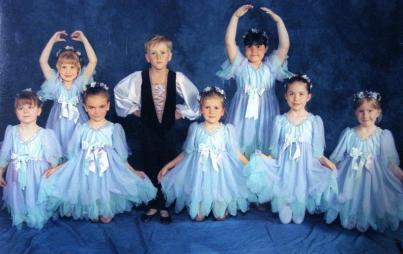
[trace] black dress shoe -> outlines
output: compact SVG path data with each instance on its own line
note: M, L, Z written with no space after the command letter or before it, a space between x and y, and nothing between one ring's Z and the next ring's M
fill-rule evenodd
M145 213L142 214L140 218L142 222L147 222L151 220L152 218L156 216L157 212L151 215L149 215Z
M167 216L161 216L161 213L160 216L160 222L163 224L170 224L172 221L172 219L169 213L168 214Z

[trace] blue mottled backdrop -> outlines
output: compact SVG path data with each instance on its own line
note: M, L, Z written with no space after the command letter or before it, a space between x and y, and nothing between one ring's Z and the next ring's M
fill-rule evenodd
M43 80L38 61L42 49L52 34L58 30L65 30L70 33L77 29L83 30L94 47L99 59L95 79L113 85L130 73L145 67L143 43L151 34L160 33L172 38L174 46L174 57L170 65L172 69L183 71L200 89L207 84L218 84L231 93L234 87L230 82L223 83L215 74L226 57L224 47L224 33L231 14L244 1L220 0L203 1L197 0L146 1L112 0L25 0L0 0L0 133L4 133L7 124L17 124L13 108L13 95L27 86L38 90ZM275 1L250 1L256 6L269 6L282 17L289 31L291 42L289 57L289 69L294 72L303 72L312 77L315 86L313 99L309 107L311 111L322 116L326 128L327 153L332 151L342 130L347 126L352 126L356 124L352 109L352 94L358 90L371 89L382 92L384 116L380 127L389 129L393 132L401 159L403 154L403 111L402 107L403 85L403 0L380 1L376 0L319 0L295 1L279 0ZM270 49L277 48L277 34L272 20L256 8L241 19L237 39L240 45L240 36L250 27L264 28L270 33ZM280 99L282 111L287 110L282 95L282 84L277 85L277 94ZM49 107L47 103L39 124L44 125ZM108 117L113 121L118 120L112 111ZM56 45L53 53L64 44ZM82 45L69 41L75 45L82 49ZM55 59L49 61L54 65Z

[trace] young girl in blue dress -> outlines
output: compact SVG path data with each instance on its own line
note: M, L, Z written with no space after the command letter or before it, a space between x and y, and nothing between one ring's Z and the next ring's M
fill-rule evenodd
M268 48L268 37L264 31L254 29L250 29L243 37L245 57L236 45L236 31L239 18L254 7L251 5L244 5L235 11L230 20L225 37L225 42L228 59L222 66L222 70L216 74L225 79L235 78L237 85L237 90L228 111L227 118L227 122L233 124L239 133L238 140L242 152L248 157L257 149L262 151L268 154L270 136L273 125L274 117L279 114L279 107L274 85L276 80L280 81L290 76L287 67L286 59L290 44L289 37L285 26L281 18L271 10L265 7L259 8L265 13L271 17L276 24L279 38L279 47L269 57L265 58Z
M63 155L66 156L67 150L67 146L75 127L77 123L85 123L88 119L81 102L80 94L85 86L91 78L97 63L97 58L93 49L85 35L80 31L76 31L71 34L71 39L82 42L86 51L89 61L86 68L81 69L80 58L80 53L70 46L66 46L57 53L57 62L56 64L57 72L50 67L48 63L49 56L55 43L66 40L62 37L68 36L65 31L57 31L50 39L43 50L39 60L42 71L46 79L38 93L39 96L42 101L50 100L55 101L49 115L46 127L54 130L59 141L62 147Z
M287 80L285 98L290 108L287 113L275 117L274 126L269 149L270 155L259 153L253 155L246 169L248 177L247 183L252 192L257 196L260 203L271 201L272 212L278 212L282 223L302 223L307 209L310 213L327 211L329 202L337 198L338 190L336 179L336 166L323 155L325 143L323 122L320 117L310 113L305 109L306 105L311 98L311 80L305 75L297 75Z
M182 153L163 167L159 173L158 177L167 200L167 205L172 204L176 199L176 212L181 211L186 205L190 218L201 221L212 212L216 219L224 219L227 214L236 215L237 210L246 211L248 207L248 199L251 195L246 186L246 180L243 174L243 164L247 163L247 159L241 154L236 140L234 127L230 124L224 125L219 121L224 114L224 91L215 87L208 87L201 93L200 104L200 110L205 122L191 124Z
M102 83L91 83L84 92L83 97L84 106L91 120L83 124L79 124L72 135L68 151L68 162L58 167L49 169L45 173L46 179L42 182L40 191L41 201L47 204L50 211L58 208L60 216L71 216L75 219L89 219L95 221L100 219L102 223L109 223L115 214L130 210L134 204L146 203L154 198L156 194L156 189L148 178L143 172L134 170L127 162L128 149L123 128L118 124L111 123L105 119L110 104L106 85Z
M334 203L333 208L327 215L328 224L340 215L340 220L343 227L350 229L356 228L360 231L365 231L370 228L381 231L388 229L397 230L403 217L403 172L399 167L399 159L392 134L389 130L379 128L377 124L381 116L380 93L364 91L355 94L354 103L355 114L359 125L353 128L346 128L343 132L337 146L329 158L337 164L338 172L338 182L340 193L340 202Z
M13 225L21 228L24 223L30 227L40 229L47 221L49 216L45 206L38 204L38 193L40 181L43 174L48 168L57 166L61 157L61 149L59 144L53 131L48 129L43 129L36 124L37 118L41 113L41 103L36 94L27 89L16 95L15 102L15 111L20 124L13 126L8 126L6 130L0 154L0 186L3 187L3 198L4 204L8 209L11 214ZM3 177L6 170L6 178Z

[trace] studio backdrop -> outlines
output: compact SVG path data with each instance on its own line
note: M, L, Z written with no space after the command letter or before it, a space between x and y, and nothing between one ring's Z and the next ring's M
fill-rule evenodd
M224 43L225 30L231 15L245 1L221 0L168 0L164 1L110 0L1 0L0 5L0 128L1 141L7 124L17 124L13 103L14 94L26 87L37 91L44 80L38 61L41 51L54 32L65 29L69 34L76 30L82 30L93 46L98 57L95 80L105 82L112 87L128 74L147 67L144 57L144 43L152 34L163 34L173 40L173 57L169 68L182 72L192 80L199 89L209 85L222 86L231 97L236 83L229 81L223 82L215 74L226 59ZM278 0L274 1L250 1L255 7L267 6L282 17L290 35L291 45L288 61L289 70L296 73L306 73L311 77L313 84L313 97L308 110L323 117L326 135L326 155L333 150L343 129L348 126L356 126L352 105L353 93L366 89L378 91L382 94L383 119L379 125L392 131L401 159L403 152L403 110L402 106L403 90L403 0L380 1L376 0L310 0L304 1ZM273 21L256 7L240 19L236 41L243 51L241 36L251 27L265 29L269 35L269 51L276 49L278 43L276 27ZM53 49L50 60L51 66L55 66L55 54L58 49L70 43L84 52L81 44L68 39L66 43L58 43ZM277 83L276 91L283 113L288 109L283 98L284 91L282 83ZM51 102L47 102L39 123L44 127ZM112 121L119 121L113 107L107 118ZM88 62L84 56L83 63Z

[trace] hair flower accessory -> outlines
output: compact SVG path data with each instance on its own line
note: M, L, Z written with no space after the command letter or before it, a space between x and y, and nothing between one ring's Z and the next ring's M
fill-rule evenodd
M223 97L225 101L226 97L224 90L216 86L208 86L204 88L200 94L197 99L200 101L200 98L207 95L207 94L214 93L218 94L222 96L224 96Z
M30 88L24 88L26 89L22 89L21 91L16 94L16 98L17 97L21 96L21 94L29 92L30 93L32 93L32 89Z
M288 85L289 84L295 81L302 81L308 84L310 91L313 87L313 86L312 82L310 78L307 74L293 74L287 79L284 86L286 90Z
M249 35L260 35L266 39L267 40L269 39L267 33L263 30L262 30L255 28L251 28L241 37L244 39Z
M308 83L311 83L311 79L305 74L301 75L301 77L305 79Z
M56 57L59 57L60 54L65 51L71 51L75 53L80 59L81 56L81 52L76 50L73 46L67 45L66 46L58 50L56 54Z
M372 91L370 91L364 90L366 91L361 91L354 94L354 98L353 101L355 102L362 99L373 99L378 101L379 102L381 101L381 97L380 93Z
M89 83L89 84L85 86L84 91L85 91L89 88L101 88L105 90L109 90L109 86L108 88L107 84L101 82L101 83L96 82L93 82Z
M220 94L225 98L225 94L224 90L216 86L208 86L204 88L203 91L204 92L209 92L214 91Z

